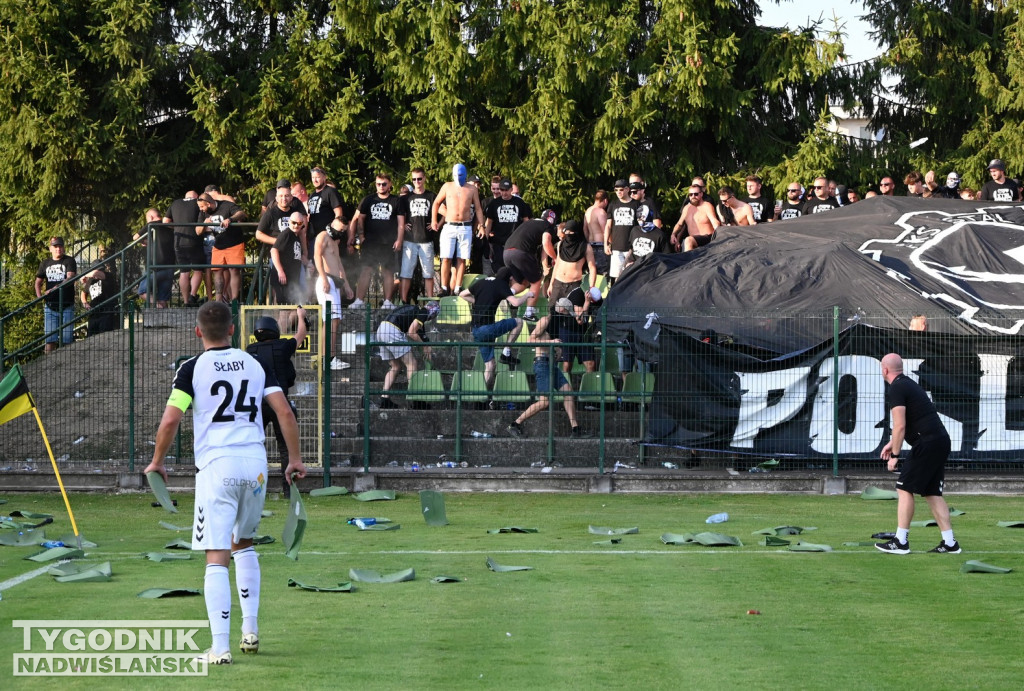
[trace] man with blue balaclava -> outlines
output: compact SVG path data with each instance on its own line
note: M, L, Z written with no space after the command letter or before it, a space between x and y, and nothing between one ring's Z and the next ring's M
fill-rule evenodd
M452 181L444 183L433 203L431 211L431 228L437 228L440 208L444 206L444 217L445 221L440 233L441 277L442 281L441 296L459 294L466 264L470 257L473 233L473 229L483 224L482 206L476 185L467 184L468 171L465 165L458 163L453 166ZM453 257L456 261L454 274L451 267Z

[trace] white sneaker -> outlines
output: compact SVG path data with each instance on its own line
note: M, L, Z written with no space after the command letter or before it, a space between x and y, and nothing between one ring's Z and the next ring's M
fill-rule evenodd
M364 308L365 304L363 300L357 298L349 305L349 309L359 309Z
M346 362L342 361L338 358L334 357L330 364L331 370L337 371L346 369L350 368L350 364Z
M205 660L208 665L219 665L232 664L232 655L230 651L219 654L214 653L211 648L206 651L196 658L199 660Z
M259 649L259 640L257 634L244 634L240 642L240 649L242 653L257 653Z
M381 304L381 309L386 309L390 310L395 308L395 306L390 300L386 300Z

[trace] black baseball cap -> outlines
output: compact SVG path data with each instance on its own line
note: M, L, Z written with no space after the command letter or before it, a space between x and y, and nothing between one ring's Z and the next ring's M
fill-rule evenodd
M53 246L57 246L64 247L64 241L63 237L59 236L52 236L48 245Z
M642 190L646 190L646 184L640 181L636 181L629 184L629 188L631 191Z
M987 168L988 170L997 169L1005 172L1005 166L1004 162L1000 159L994 159L989 162Z
M467 181L471 183L480 183L481 181L480 177L479 176L474 174L474 175L469 176L468 180Z
M616 188L627 188L629 185L628 181L624 179L619 179L615 181L614 186Z
M508 190L512 189L512 184L510 180L505 178L500 181L499 185L499 189L504 190Z
M291 182L287 179L280 179L277 181L276 188L278 189L282 188L286 188L291 189Z

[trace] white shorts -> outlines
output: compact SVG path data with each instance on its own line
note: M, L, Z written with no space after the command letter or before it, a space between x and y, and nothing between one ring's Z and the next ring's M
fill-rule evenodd
M473 231L471 226L445 223L440 234L440 251L442 259L450 259L457 255L461 259L469 261L470 257Z
M318 302L323 309L321 309L321 315L322 321L327 322L326 302L330 299L331 304L332 319L342 320L342 309L340 291L334 278L328 280L331 287L329 293L324 293L321 279L318 274L315 280L315 291Z
M629 251L617 251L613 250L610 259L610 267L609 274L611 278L618 278L622 270L625 266L627 262Z
M418 261L424 279L428 280L434 278L434 249L432 243L425 243L403 242L401 269L398 276L404 279L412 279L414 272Z
M379 353L382 360L387 361L400 359L410 352L411 346L407 345L408 341L406 334L403 334L400 329L390 322L382 322L379 326L376 332L376 340L380 341L386 344L379 346Z
M192 543L192 549L197 551L230 549L233 542L256 537L265 500L268 474L266 459L240 458L222 458L211 462L196 474L195 504Z

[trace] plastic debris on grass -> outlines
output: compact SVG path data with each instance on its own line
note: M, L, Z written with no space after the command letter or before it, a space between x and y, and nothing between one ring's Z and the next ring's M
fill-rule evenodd
M295 587L304 590L316 592L352 592L354 588L351 581L347 582L341 582L334 586L324 586L308 584L289 578L287 583L288 587Z
M350 579L357 582L372 583L392 583L413 581L415 578L415 570L411 568L387 574L382 574L376 570L366 569L353 569L349 570Z
M523 566L501 565L490 557L488 557L486 562L489 570L499 573L533 570L535 568L531 566Z

